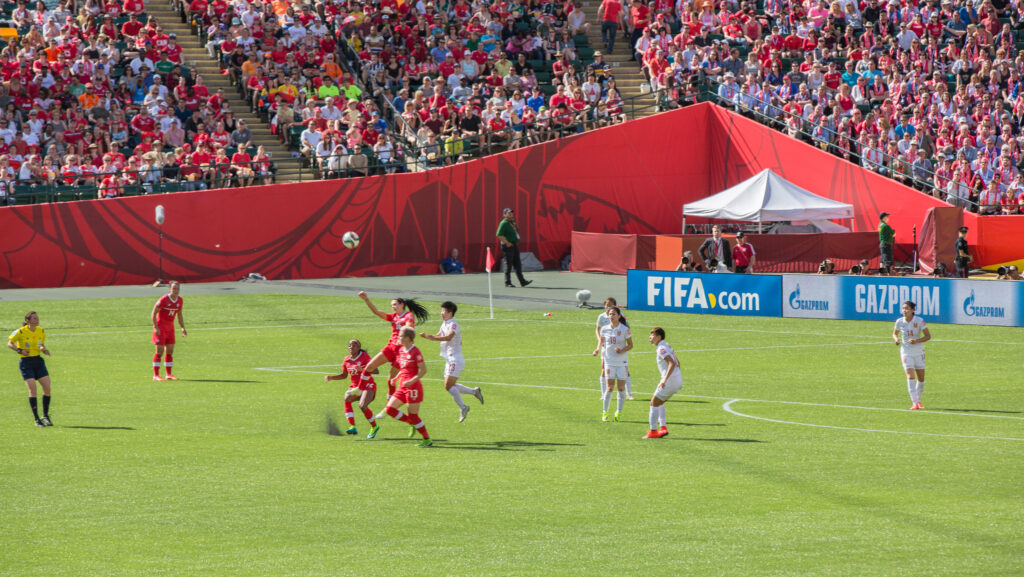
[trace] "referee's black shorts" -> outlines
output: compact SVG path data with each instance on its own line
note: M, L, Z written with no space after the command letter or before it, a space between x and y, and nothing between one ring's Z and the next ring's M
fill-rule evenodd
M23 380L33 379L37 380L48 376L48 371L42 356L31 356L20 358L19 367Z

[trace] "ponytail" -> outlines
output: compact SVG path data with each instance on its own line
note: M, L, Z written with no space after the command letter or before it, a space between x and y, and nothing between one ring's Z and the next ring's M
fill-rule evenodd
M31 316L37 314L36 311L29 311L25 316L23 326L28 326L29 324L29 320Z
M405 298L398 298L397 300L403 304L408 311L412 312L417 320L422 323L429 319L429 314L427 310L424 306L413 299Z
M625 316L621 312L618 306L609 307L610 310L614 310L618 314L620 318L619 323L629 328L629 325Z

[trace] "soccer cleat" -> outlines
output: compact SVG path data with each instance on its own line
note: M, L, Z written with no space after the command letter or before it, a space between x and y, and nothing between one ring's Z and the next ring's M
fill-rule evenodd
M478 386L474 391L473 396L476 397L481 404L482 406L484 403L484 398L483 400L482 390Z
M40 419L36 419L35 421L35 425L36 427L45 428L46 426Z
M43 424L45 426L54 426L48 417L49 416L43 416L40 420Z
M660 438L668 435L669 433L667 427L663 426L659 429L658 433L658 437Z
M371 428L371 430L367 436L367 439L374 439L380 429L380 425L376 425Z
M423 448L432 447L433 443L432 444L432 439L428 438L426 438L421 441L417 446L421 448Z
M649 430L647 434L641 438L648 439L661 438L657 430Z
M471 408L467 405L460 408L460 416L458 420L459 423L464 422Z
M153 376L152 380L155 381L163 381L164 379L162 377L158 376Z
M912 405L909 410L918 410L919 408L919 404L917 403L912 404Z
M631 401L635 400L633 396L631 395L627 395L626 398L626 400Z
M607 411L606 411L602 413L602 422L606 422L609 420L608 413Z
M620 422L621 418L621 414L620 412L616 412L614 415L614 421L616 422Z
M347 428L345 431L346 434L351 435L357 435L358 431L356 427L354 426Z
M916 409L918 410L922 410L924 409L921 403L919 402L917 402L915 406Z
M177 377L173 375L168 373L165 378L165 380L170 380L177 381L178 379Z
M415 436L416 432L416 428L412 425L410 425L410 428L408 433L408 437L411 438Z

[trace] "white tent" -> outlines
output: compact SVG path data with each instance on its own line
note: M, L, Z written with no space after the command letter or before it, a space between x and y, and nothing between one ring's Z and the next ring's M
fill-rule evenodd
M851 218L855 215L853 206L816 195L787 181L768 168L747 180L719 193L696 202L687 204L683 206L684 230L686 216L754 222L797 221L819 221L843 218Z

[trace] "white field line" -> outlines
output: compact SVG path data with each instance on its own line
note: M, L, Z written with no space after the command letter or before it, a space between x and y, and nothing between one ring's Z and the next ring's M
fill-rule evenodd
M192 332L238 330L271 330L293 328L384 326L382 321L367 321L369 322L307 323L300 323L269 325L249 325L218 327L196 327L188 330ZM661 324L665 329L699 331L741 333L752 333L808 336L866 338L864 334L824 333L801 331L785 331L681 325ZM492 323L499 322L526 322L595 327L594 323L578 321L563 321L551 319L510 319L464 318L460 317L459 321ZM151 334L152 328L134 330L121 330L117 329L94 331L64 332L50 330L51 335L62 337L89 336L112 334ZM1024 342L1007 342L932 338L933 342L1019 346L1024 346ZM876 337L888 341L890 337Z
M722 405L723 410L736 416L780 424L785 424L817 428L877 433L956 438L991 440L1024 441L1024 438L998 437L933 433L862 428L836 426L789 421L756 416L738 412L732 408L733 403L752 400L748 399L732 399ZM978 415L964 414L971 416L991 416L989 415ZM942 414L957 414L955 413L938 413ZM770 401L756 401L760 402L772 402ZM929 413L937 413L933 411Z

